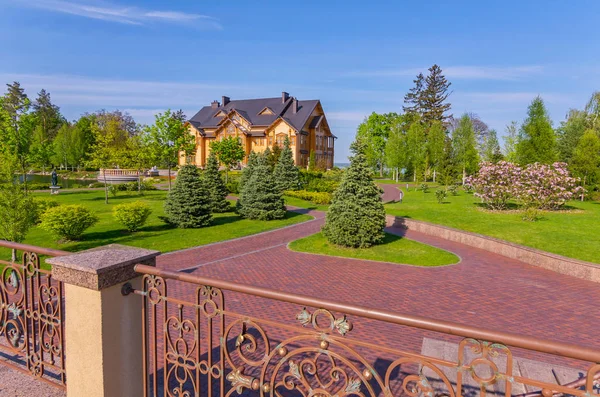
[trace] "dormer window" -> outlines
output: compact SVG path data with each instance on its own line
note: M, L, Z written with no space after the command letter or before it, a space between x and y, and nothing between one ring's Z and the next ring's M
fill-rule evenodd
M226 116L226 113L223 111L221 111L217 113L214 117L222 117Z
M268 107L266 107L257 114L259 115L272 115L275 113Z

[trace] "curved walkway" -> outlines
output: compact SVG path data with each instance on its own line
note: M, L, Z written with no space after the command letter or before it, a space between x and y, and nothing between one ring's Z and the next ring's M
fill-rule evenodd
M343 302L478 326L593 347L600 350L600 341L597 337L600 324L598 303L600 299L600 285L535 267L488 252L457 243L394 227L387 227L386 231L453 252L463 259L459 264L440 267L418 267L293 252L286 247L289 242L318 232L324 221L324 212L306 211L316 219L296 225L243 238L163 255L158 258L158 267L170 270L184 270L189 273ZM278 306L272 302L259 304L245 298L241 300L234 299L235 304L255 312L259 310L272 314ZM393 336L385 327L368 337L373 341L398 344L398 335ZM423 334L404 329L401 336L403 343L412 344L420 350Z

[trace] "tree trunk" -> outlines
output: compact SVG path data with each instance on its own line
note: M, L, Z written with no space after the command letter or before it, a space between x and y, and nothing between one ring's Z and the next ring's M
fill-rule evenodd
M226 170L226 185L228 182L228 173L229 169L227 166L225 172Z
M169 163L168 169L168 173L169 189L169 193L171 190L172 185L171 178L171 167Z
M108 198L108 185L107 185L105 169L103 169L103 176L105 191L105 204L107 204L109 203Z
M464 186L466 179L466 168L467 167L463 166L463 173L462 182L463 186Z
M138 171L138 194L142 195L141 194L141 174L139 170Z
M11 256L11 261L14 263L16 263L17 257L17 251L16 249L12 249Z
M437 182L436 181L436 171L434 168L433 175L433 183Z
M383 161L380 165L380 177L383 177L384 172L384 168Z

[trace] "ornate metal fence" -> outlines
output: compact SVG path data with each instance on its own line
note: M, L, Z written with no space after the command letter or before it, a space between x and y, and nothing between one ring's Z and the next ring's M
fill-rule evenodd
M472 327L333 302L174 272L161 271L153 267L138 265L135 270L144 275L141 291L129 288L126 292L141 295L143 300L144 354L144 384L146 396L301 396L305 397L380 396L449 396L502 395L539 396L568 395L586 397L597 396L600 373L600 351L583 347ZM408 342L417 342L434 332L444 343L452 358L405 349ZM513 356L513 352L535 358L555 357L547 371L550 378L524 372L521 360ZM582 366L583 370L566 373L570 380L561 382L555 370L562 364ZM387 331L392 328L400 331L389 336Z
M51 271L43 269L40 264L40 256L62 256L70 253L66 252L7 242L0 240L0 247L17 251L18 261L0 260L0 365L6 365L31 375L55 386L65 388L66 383L65 372L64 331L64 299L62 283L52 279Z

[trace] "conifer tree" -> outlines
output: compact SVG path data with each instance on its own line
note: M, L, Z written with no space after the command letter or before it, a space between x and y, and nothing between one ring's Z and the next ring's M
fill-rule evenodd
M361 139L357 139L350 147L355 156L350 157L350 166L345 172L339 187L335 192L322 231L330 243L342 246L356 248L366 248L381 242L384 237L384 230L386 223L385 211L381 197L382 190L373 182L365 154L365 146Z
M519 163L523 165L535 163L551 164L557 160L556 136L552 126L551 121L543 101L540 97L536 97L532 102L528 109L528 116L521 128L516 156Z
M170 223L175 225L180 228L198 228L208 226L211 222L212 218L210 197L205 185L200 176L197 168L192 165L185 165L179 170L175 186L168 194L165 204L165 212Z
M258 161L259 156L256 152L252 151L249 155L246 167L243 168L241 176L239 182L239 190L240 193L243 187L250 178Z
M219 171L219 166L217 157L215 153L211 152L209 155L203 177L210 199L212 212L218 213L230 211L231 207L230 204L227 200L228 191Z
M450 94L449 89L451 84L442 73L442 69L437 65L433 65L429 70L429 74L425 80L425 87L422 93L422 97L420 101L422 109L422 118L424 123L428 124L433 121L443 122L451 116L444 114L451 109L451 104L445 102Z
M282 192L286 190L297 190L299 186L299 171L294 163L292 151L290 145L290 141L288 137L286 137L284 143L284 147L277 163L274 169L274 177L277 188Z
M265 220L282 219L285 215L286 211L283 199L281 193L277 188L271 171L264 154L259 156L249 178L242 188L240 196L237 206L238 213L243 217L248 219Z
M404 103L407 105L403 107L404 112L409 113L415 113L421 115L422 111L423 104L422 103L425 78L421 72L414 81L415 86L411 88L404 98Z

